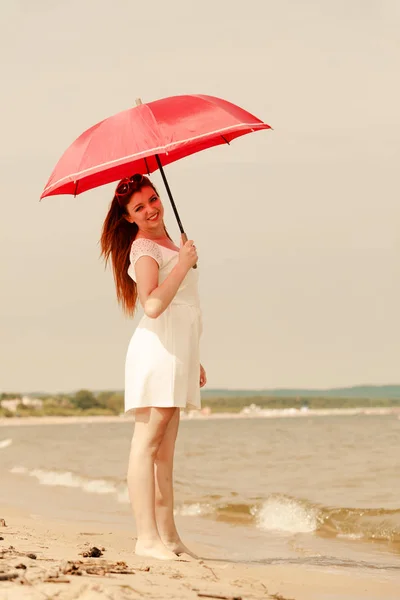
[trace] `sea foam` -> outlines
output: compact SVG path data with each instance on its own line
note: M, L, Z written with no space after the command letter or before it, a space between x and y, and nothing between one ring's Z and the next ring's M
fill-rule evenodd
M260 507L253 507L251 512L255 518L258 528L265 531L273 530L294 533L307 533L315 531L318 525L318 512L315 508L304 503L296 499L282 495L270 496Z
M119 502L124 503L129 501L126 484L117 484L113 482L102 479L93 479L85 478L68 471L60 472L37 469L28 470L24 467L16 466L9 471L14 474L27 475L36 479L42 485L67 487L80 489L85 492L89 493L102 495L109 494L115 494Z

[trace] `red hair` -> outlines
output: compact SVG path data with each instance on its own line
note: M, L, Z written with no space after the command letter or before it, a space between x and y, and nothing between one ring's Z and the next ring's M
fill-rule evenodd
M138 226L134 223L130 223L126 218L128 214L126 207L134 193L145 187L151 187L158 196L157 190L148 178L143 176L140 181L134 181L130 183L128 193L124 194L114 195L107 215L103 224L102 233L100 242L101 246L101 254L104 258L106 263L111 258L118 302L122 305L124 312L130 316L134 315L137 298L137 287L135 283L128 274L128 268L130 264L130 248L138 232Z

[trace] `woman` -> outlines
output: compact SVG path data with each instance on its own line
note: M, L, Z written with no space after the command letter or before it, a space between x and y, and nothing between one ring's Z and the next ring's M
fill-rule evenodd
M206 384L206 375L199 359L199 340L202 328L197 282L197 271L192 268L197 263L197 252L193 241L182 242L179 250L168 235L163 221L164 209L156 189L149 179L140 174L120 181L103 226L101 241L102 253L106 261L111 257L118 299L127 314L133 315L138 298L145 312L130 342L126 358L125 381L125 411L135 411L135 424L128 469L128 487L137 527L136 554L168 560L184 553L194 556L182 542L176 528L173 512L173 458L181 408L200 408L200 388Z

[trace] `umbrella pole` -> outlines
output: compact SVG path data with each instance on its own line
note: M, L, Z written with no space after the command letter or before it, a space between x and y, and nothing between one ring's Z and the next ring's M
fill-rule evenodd
M163 180L166 190L174 212L175 216L177 220L180 231L183 236L186 236L186 240L187 242L187 237L185 233L183 227L182 223L175 204L165 173L162 166L161 161L158 154L155 155L157 164Z
M184 244L187 240L187 237L184 231L183 226L178 213L168 182L162 166L160 158L158 154L154 155L159 169L166 189L176 218L178 223L178 224ZM135 102L137 107L143 104L141 98L137 98Z
M181 238L183 243L187 242L188 239L186 234L184 231L182 223L175 204L166 176L163 169L159 155L155 153L155 158L160 172L168 195L174 213L177 220L178 224L181 234ZM137 98L135 102L137 106L141 106L142 102L141 98ZM195 269L197 268L197 264L192 267Z
M154 155L160 172L171 203L175 216L176 217L181 234L181 238L183 243L187 242L188 240L186 233L184 231L174 200L165 174L158 154ZM197 263L192 267L197 270Z

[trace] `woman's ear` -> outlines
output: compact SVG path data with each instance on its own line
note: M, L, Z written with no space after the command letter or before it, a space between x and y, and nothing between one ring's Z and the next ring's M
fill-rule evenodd
M132 216L128 214L125 213L123 216L129 223L133 224L135 222Z

